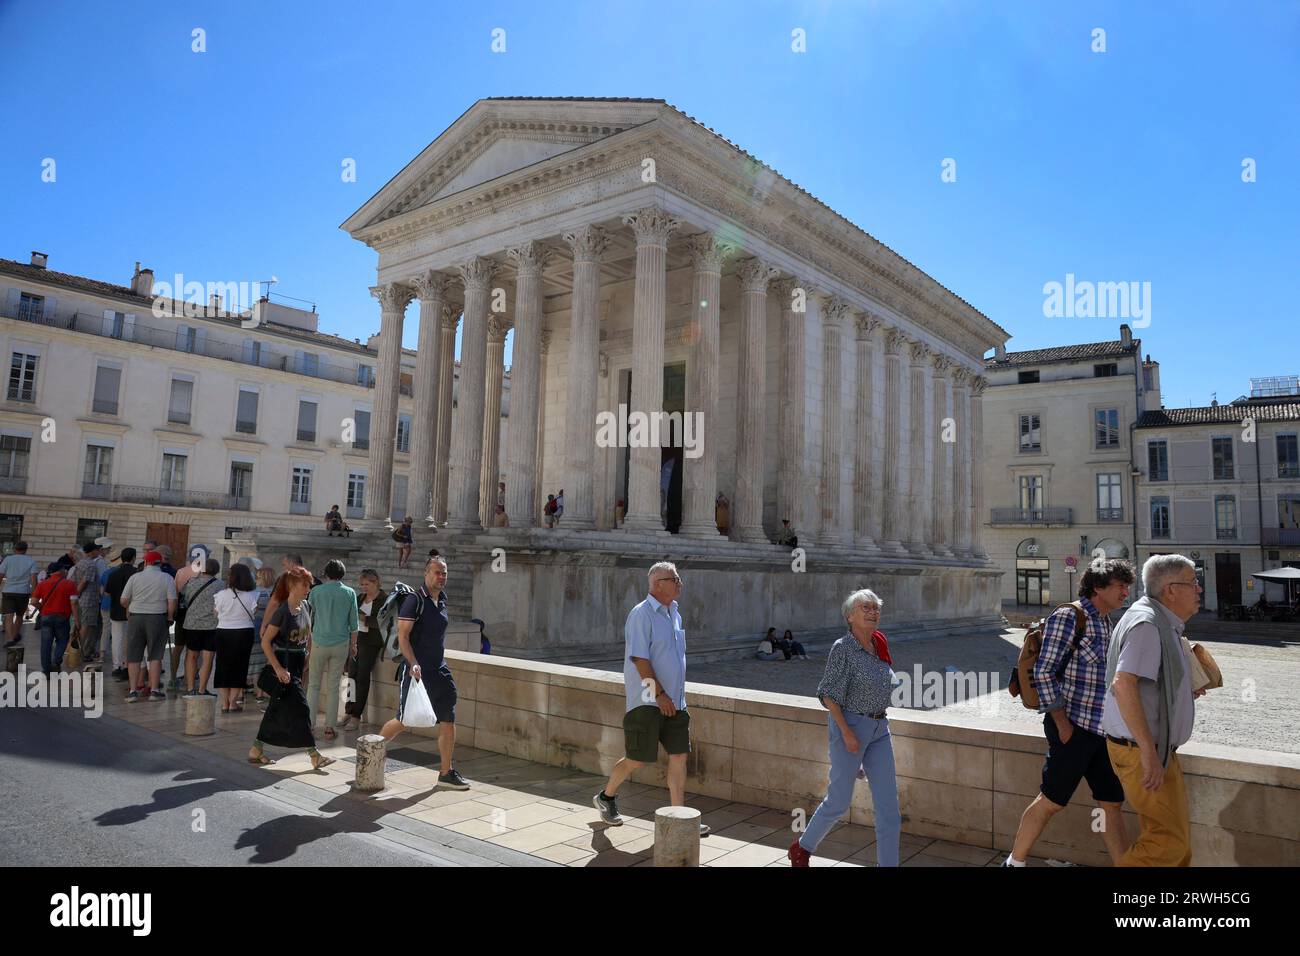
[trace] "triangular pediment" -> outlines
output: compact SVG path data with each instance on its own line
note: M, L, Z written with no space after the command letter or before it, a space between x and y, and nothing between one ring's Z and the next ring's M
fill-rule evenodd
M664 104L656 100L502 99L478 101L341 226L353 236L370 226L613 135L653 119Z

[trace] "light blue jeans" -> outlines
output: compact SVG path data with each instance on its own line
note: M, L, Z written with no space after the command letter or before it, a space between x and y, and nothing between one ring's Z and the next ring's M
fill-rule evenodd
M859 767L865 771L871 792L875 821L877 865L881 867L899 866L899 849L901 826L892 742L887 719L876 719L844 710L844 719L859 741L860 749L848 751L836 720L828 714L829 735L830 779L828 791L799 840L800 846L812 854L835 824L848 812Z

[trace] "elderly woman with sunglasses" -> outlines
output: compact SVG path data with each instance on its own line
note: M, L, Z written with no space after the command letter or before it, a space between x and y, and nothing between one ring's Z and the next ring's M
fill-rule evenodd
M878 866L898 866L901 825L892 744L886 713L893 687L893 674L887 641L878 628L883 602L873 591L864 589L851 594L841 607L849 631L832 645L817 695L828 710L830 777L828 792L802 834L792 843L787 855L795 867L808 867L810 857L834 825L848 812L859 770L864 771L871 791L875 825Z

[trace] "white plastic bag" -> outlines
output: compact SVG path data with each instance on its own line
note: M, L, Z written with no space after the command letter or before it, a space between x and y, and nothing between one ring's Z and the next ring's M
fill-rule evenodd
M436 716L423 681L417 681L412 678L407 692L406 703L401 720L402 725L409 728L432 727L436 724Z

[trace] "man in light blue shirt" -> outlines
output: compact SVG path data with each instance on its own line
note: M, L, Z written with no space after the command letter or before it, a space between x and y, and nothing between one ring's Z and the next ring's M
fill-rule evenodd
M630 611L625 626L625 757L616 762L606 786L592 800L605 822L617 826L624 822L618 811L616 797L619 787L636 769L657 761L660 742L668 754L667 784L672 806L683 806L687 759L690 750L689 723L685 695L685 634L677 602L683 584L673 563L659 562L649 570L649 596ZM700 825L701 835L708 833L708 826Z
M15 551L0 561L0 589L3 596L0 600L0 611L3 615L6 647L21 644L21 624L36 584L37 562L27 554L28 542L20 541L15 546Z

